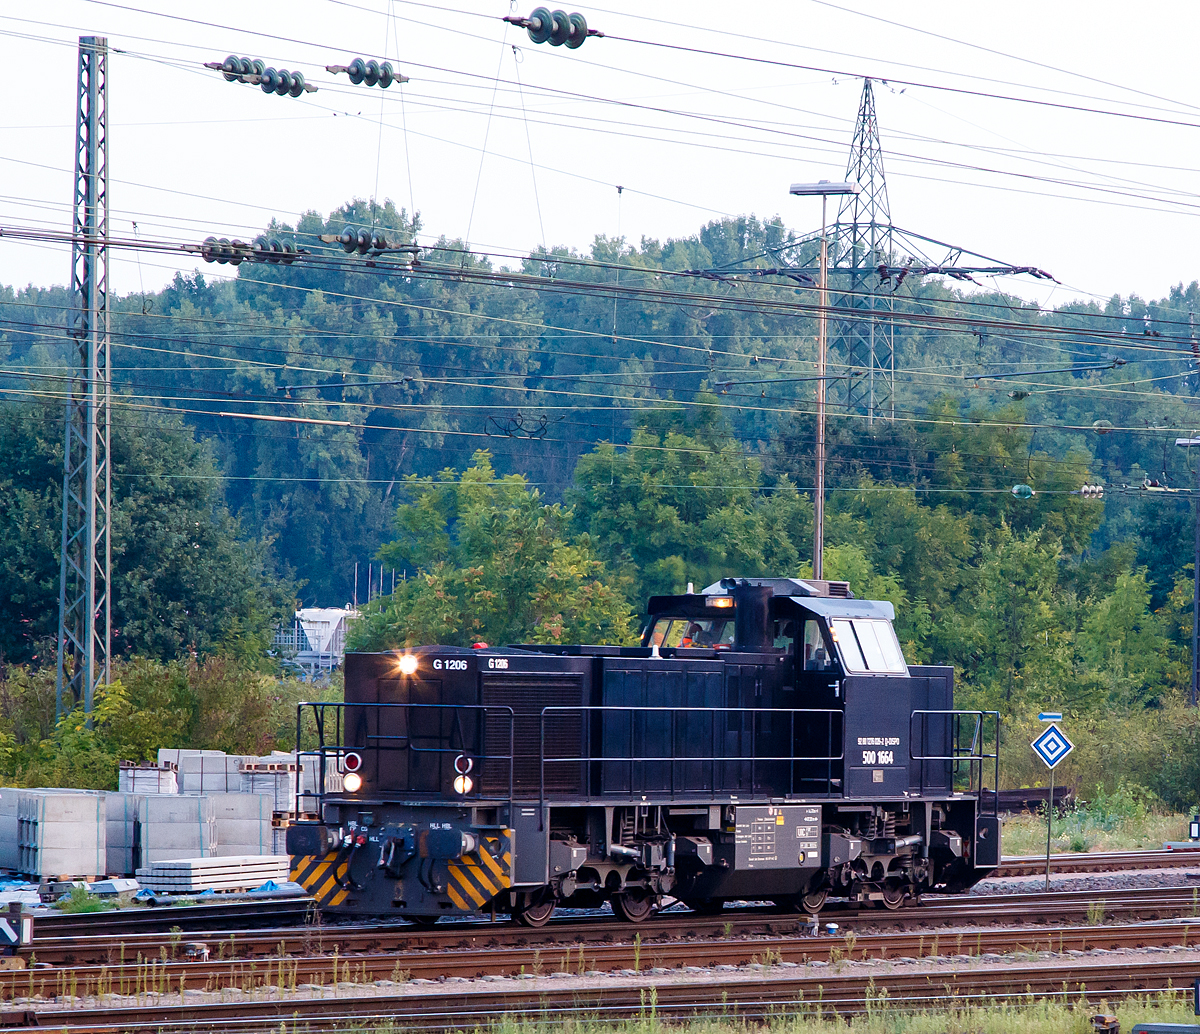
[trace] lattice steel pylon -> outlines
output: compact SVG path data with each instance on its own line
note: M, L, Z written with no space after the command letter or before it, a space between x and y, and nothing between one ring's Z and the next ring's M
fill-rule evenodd
M848 285L848 292L833 303L845 313L835 323L834 346L841 351L850 371L860 371L862 375L850 377L846 391L847 414L866 414L869 424L877 417L895 418L894 372L893 293L891 286L882 284L876 269L892 262L894 239L872 81L865 79L845 181L860 184L861 193L844 197L831 237L829 268L837 283Z
M69 331L76 349L66 413L56 715L61 716L82 701L86 715L91 715L96 687L109 684L111 642L111 538L109 308L108 287L107 38L88 36L79 40L72 264L73 309Z

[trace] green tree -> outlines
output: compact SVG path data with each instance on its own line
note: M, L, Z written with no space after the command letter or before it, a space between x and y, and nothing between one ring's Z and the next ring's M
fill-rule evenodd
M0 670L0 776L7 785L64 786L116 789L119 760L153 761L160 746L183 746L221 750L236 754L257 754L294 745L295 703L323 695L310 684L269 675L226 655L200 659L186 658L165 662L143 658L115 661L112 684L98 689L90 725L79 708L55 721L55 667L9 666Z
M1164 621L1150 609L1150 594L1145 572L1124 572L1118 577L1111 593L1088 606L1078 639L1079 654L1088 667L1101 675L1108 688L1112 702L1126 705L1156 703L1161 698L1167 678L1171 649Z
M801 556L796 544L811 536L811 500L797 493L787 477L767 486L759 462L746 457L724 434L724 422L711 396L699 396L703 405L684 418L666 411L636 430L629 445L620 451L606 443L580 458L575 475L576 487L569 495L579 519L611 566L635 584L639 601L658 593L680 593L691 580L699 587L723 576L773 575L796 571Z
M397 567L415 567L418 573L370 605L351 631L350 646L355 649L383 649L424 644L467 645L480 640L496 645L519 641L629 643L637 640L633 616L620 584L608 579L587 535L571 536L572 512L560 504L549 504L517 474L498 479L488 452L478 451L467 471L445 470L436 477L409 477L403 487L413 501L399 505L395 516L396 540L381 547L380 559Z
M1003 521L987 543L972 586L963 605L936 626L933 633L935 657L944 657L959 666L964 681L978 704L1009 713L1032 700L1047 707L1058 703L1072 663L1072 634L1063 626L1056 608L1059 563L1062 551L1058 539L1044 538L1034 531L1019 535Z
M266 543L247 541L222 502L220 477L207 450L177 418L161 417L147 424L142 417L116 417L112 431L112 534L114 651L170 659L185 651L211 652L225 646L249 660L263 659L275 626L294 606L293 586L270 573ZM0 455L13 458L0 472L0 491L11 504L0 509L0 570L10 591L0 594L0 659L10 662L39 661L57 632L59 552L61 540L62 447L61 411L45 405L7 405L0 414Z

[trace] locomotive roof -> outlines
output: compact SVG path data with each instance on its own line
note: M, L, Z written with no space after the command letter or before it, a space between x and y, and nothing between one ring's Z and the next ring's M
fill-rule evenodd
M746 579L736 578L724 578L702 589L702 595L726 595L734 583L745 583L750 585L771 588L773 596L806 597L829 597L849 599L855 598L848 582L817 579L751 577Z
M792 597L793 601L806 609L826 618L849 617L877 617L893 621L895 616L894 606L891 602L850 599L823 599Z
M751 584L772 586L774 599L785 599L810 612L825 618L880 618L894 622L895 612L893 604L888 601L859 600L851 597L793 591L798 585L810 589L825 583L802 582L798 579L764 579L747 579ZM730 590L719 582L707 587L702 593L650 597L646 611L651 616L670 613L682 609L687 614L714 616L719 612L708 608L705 603L711 596L727 596Z

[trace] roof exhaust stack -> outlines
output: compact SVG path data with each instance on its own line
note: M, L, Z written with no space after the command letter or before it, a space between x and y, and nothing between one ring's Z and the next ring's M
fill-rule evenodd
M769 614L770 600L773 594L771 585L753 585L746 580L727 579L735 605L735 639L733 650L741 652L765 652L774 646L774 637Z

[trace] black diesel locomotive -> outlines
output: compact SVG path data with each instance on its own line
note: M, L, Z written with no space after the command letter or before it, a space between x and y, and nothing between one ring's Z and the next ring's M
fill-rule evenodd
M309 798L309 817L287 830L293 876L330 912L391 914L426 923L445 916L507 913L530 926L545 923L557 906L594 907L608 900L617 915L634 922L647 918L668 894L699 910L716 910L728 899L772 900L783 908L817 912L829 896L896 907L929 891L961 892L1000 863L1000 829L994 797L983 806L983 782L996 785L998 714L953 710L953 668L906 665L892 625L892 604L854 599L845 583L780 579L723 580L700 593L651 598L642 646L421 647L413 651L346 655L344 704L301 704L304 729L317 729L319 744L304 754L327 791Z

